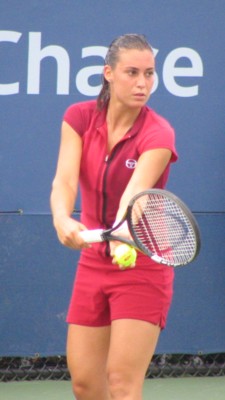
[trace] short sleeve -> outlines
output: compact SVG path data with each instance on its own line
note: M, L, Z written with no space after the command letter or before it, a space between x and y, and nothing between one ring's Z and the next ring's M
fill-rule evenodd
M169 149L172 153L171 162L175 162L178 158L177 152L175 146L175 135L173 130L171 128L170 130L166 129L160 129L145 135L139 146L140 152L141 153L142 153L148 150L160 148L164 148Z
M171 162L176 162L178 155L176 150L175 141L175 134L174 130L167 120L160 116L152 112L153 116L149 124L149 120L146 122L141 139L139 142L138 147L140 154L144 152L152 149L163 148L169 149L172 153Z
M67 108L65 112L63 117L63 121L67 122L80 136L84 136L83 135L86 131L90 125L92 118L96 111L96 101L89 101L87 102L82 102L74 104L73 104Z
M84 132L83 120L81 110L79 106L79 104L74 104L70 106L66 109L66 110L63 117L63 121L67 122L77 133L78 133L81 137Z

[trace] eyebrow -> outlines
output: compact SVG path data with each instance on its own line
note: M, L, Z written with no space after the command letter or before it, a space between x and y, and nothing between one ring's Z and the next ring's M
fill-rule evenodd
M139 70L139 68L132 66L126 66L128 67L124 67L128 69ZM155 67L150 67L146 68L146 71L150 71L155 70Z

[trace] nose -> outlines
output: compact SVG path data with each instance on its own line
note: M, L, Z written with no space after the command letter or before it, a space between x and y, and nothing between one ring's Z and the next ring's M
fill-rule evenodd
M146 82L144 74L139 74L137 81L137 87L142 88L144 88L146 84Z

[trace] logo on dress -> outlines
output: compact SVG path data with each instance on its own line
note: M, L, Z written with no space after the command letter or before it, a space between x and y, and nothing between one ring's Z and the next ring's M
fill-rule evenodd
M129 159L127 160L126 160L125 164L127 168L132 169L134 169L136 167L137 161L133 159Z

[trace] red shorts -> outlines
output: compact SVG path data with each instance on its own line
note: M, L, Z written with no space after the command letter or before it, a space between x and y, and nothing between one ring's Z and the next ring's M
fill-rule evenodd
M81 257L79 262L67 317L67 323L95 327L110 325L112 320L121 319L135 319L147 321L160 326L162 330L165 327L167 316L172 299L173 289L174 272L173 268L156 264L152 262L148 257L146 266L146 256L138 257L136 267L132 269L120 270L117 265L113 265L110 258L93 258Z

